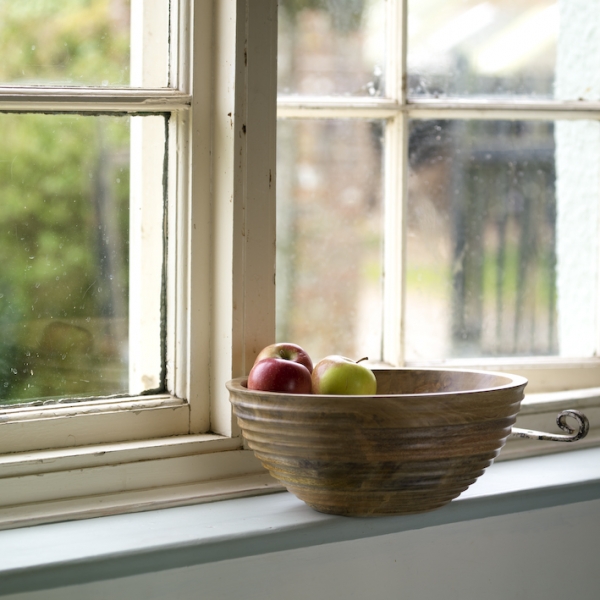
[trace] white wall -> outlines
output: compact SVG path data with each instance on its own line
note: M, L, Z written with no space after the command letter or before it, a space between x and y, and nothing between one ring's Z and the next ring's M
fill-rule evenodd
M58 589L6 596L4 600L146 600L231 599L258 600L343 599L476 600L557 599L597 600L600 596L600 558L598 547L600 536L600 499L539 510L493 517L364 539L286 551Z

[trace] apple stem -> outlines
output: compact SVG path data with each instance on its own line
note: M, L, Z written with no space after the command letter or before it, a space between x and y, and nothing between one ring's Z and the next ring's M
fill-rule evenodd
M356 361L356 363L360 363L361 362L370 359L368 358L370 357L366 356L364 357L363 357Z

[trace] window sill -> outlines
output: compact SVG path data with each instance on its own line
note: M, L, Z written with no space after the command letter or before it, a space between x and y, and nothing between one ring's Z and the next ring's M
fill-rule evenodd
M279 491L282 486L268 475L252 451L243 449L241 439L205 434L122 443L0 456L0 530L62 521L90 518L206 502Z
M530 458L494 464L482 478L458 499L441 509L426 514L368 519L345 518L317 513L288 493L277 494L78 521L52 524L0 532L0 547L10 548L0 566L0 595L51 588L164 570L335 542L365 538L441 525L586 501L600 499L600 447L563 454Z
M251 451L243 448L241 438L205 434L178 436L123 442L0 455L0 530L56 522L160 509L270 493L281 490L281 485L269 476ZM509 438L496 463L538 455L571 452L600 446L600 387L547 394L529 394L523 403L516 425L520 428L561 433L554 424L558 412L569 407L583 410L592 424L589 435L575 445ZM63 419L68 426L71 419Z

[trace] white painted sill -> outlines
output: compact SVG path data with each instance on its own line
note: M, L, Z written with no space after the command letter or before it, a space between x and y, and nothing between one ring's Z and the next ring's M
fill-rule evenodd
M89 518L218 501L279 491L282 486L269 476L251 451L243 448L241 439L210 435L183 436L16 454L0 456L0 529L31 526L61 521ZM566 407L584 410L592 425L588 436L575 444L509 439L496 462L555 453L568 453L600 445L600 387L569 392L529 395L523 403L516 425L520 428L561 433L555 423L556 415Z
M2 557L0 564L0 596L109 579L341 541L365 538L440 525L587 501L600 498L600 447L553 455L496 463L461 497L441 509L426 514L365 519L340 517L317 513L290 494L283 493L131 514L44 525L0 532L0 546Z

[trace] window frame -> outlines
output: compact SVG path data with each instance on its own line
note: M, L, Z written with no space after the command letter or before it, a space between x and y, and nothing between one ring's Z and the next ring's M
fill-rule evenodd
M224 382L247 373L258 351L275 339L275 148L276 118L385 118L389 123L386 133L386 170L394 175L386 179L386 282L383 306L388 324L384 358L391 366L402 366L403 293L402 269L391 269L403 264L406 199L408 118L516 117L521 118L600 118L600 103L526 102L507 103L475 101L407 99L404 85L406 69L406 0L388 1L388 26L399 34L388 38L391 50L403 59L388 72L388 98L285 98L276 100L277 0L171 0L171 15L179 35L172 37L171 89L45 89L0 88L0 110L143 112L170 112L169 145L179 159L170 167L168 220L168 271L176 276L167 279L167 394L123 399L84 400L46 408L30 407L0 412L0 529L54 521L157 508L282 490L245 446L234 420ZM514 370L515 365L549 383L532 388L553 393L524 403L529 428L548 429L548 415L566 405L596 409L600 406L600 390L561 393L564 380L573 389L584 373L585 388L600 388L600 369L598 361L545 361L467 365L474 367ZM502 458L559 449L537 448L507 452ZM594 427L585 445L598 444L600 433Z
M546 393L600 387L600 358L571 359L558 357L522 358L503 357L491 359L452 359L431 362L406 360L404 355L405 291L404 277L406 254L406 215L408 199L408 119L427 120L458 120L467 119L490 120L583 120L600 118L600 102L585 100L572 101L533 99L514 96L510 100L501 98L464 97L422 98L409 96L406 86L408 78L407 59L408 0L394 0L386 3L386 43L385 88L383 97L326 97L286 95L278 97L278 119L377 119L386 121L384 152L384 211L386 216L384 225L383 294L383 362L387 367L432 366L508 371L528 377L528 393Z
M277 4L275 0L172 0L170 89L70 88L0 88L0 111L49 111L112 113L169 113L169 152L178 159L169 163L168 245L167 312L167 394L127 398L82 399L48 407L25 406L0 412L0 528L232 497L281 489L269 476L250 450L245 449L230 407L225 381L244 373L257 352L274 338L275 260L274 236L275 178L275 111Z
M382 97L326 97L286 95L278 97L278 119L378 119L386 121L384 148L384 230L383 273L383 366L390 368L418 366L506 371L526 377L529 382L517 426L544 431L550 429L558 412L567 408L585 408L591 418L597 414L600 386L600 357L574 359L555 357L472 359L454 359L426 362L407 361L404 355L405 317L406 221L408 197L408 151L409 119L552 120L600 120L600 102L592 100L549 100L513 97L509 100L505 98L457 97L429 98L409 97L407 87L408 0L393 0L386 3L386 46L385 89ZM538 443L509 439L500 460L536 454L564 451L573 446L566 444ZM600 441L600 432L592 420L590 434L574 448L597 445Z

